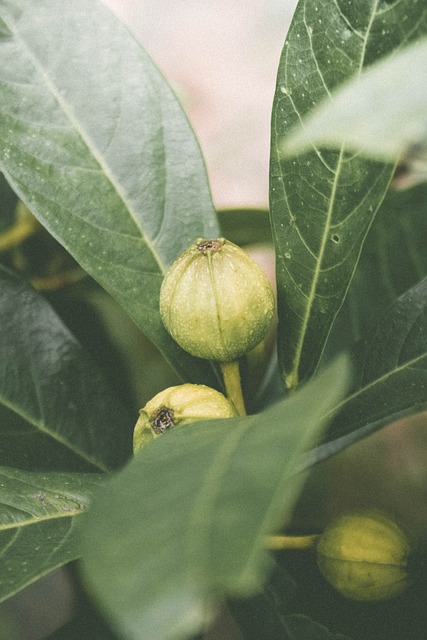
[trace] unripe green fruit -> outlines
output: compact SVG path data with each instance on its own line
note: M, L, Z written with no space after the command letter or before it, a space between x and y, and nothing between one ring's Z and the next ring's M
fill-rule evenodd
M227 240L221 238L214 240L198 240L192 245L172 264L163 281L160 293L160 313L166 329L183 349L197 357L223 362L233 361L251 350L263 339L272 323L275 305L274 292L264 272L246 252Z
M134 430L133 445L134 452L140 449L159 435L179 424L185 424L200 420L228 418L237 416L236 411L232 404L222 393L204 385L192 384L184 384L168 388L155 396L140 411L140 415Z
M347 598L362 601L370 601L386 599L399 595L408 585L407 559L411 549L405 534L395 522L381 514L373 513L342 516L321 535L317 547L317 560L320 571L330 584Z

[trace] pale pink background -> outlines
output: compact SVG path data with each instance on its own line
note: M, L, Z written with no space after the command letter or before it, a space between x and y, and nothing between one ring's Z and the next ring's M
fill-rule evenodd
M143 0L102 0L105 4L119 16L147 50L173 86L185 109L195 130L204 154L215 204L219 208L246 207L268 207L268 165L271 109L278 64L282 47L296 4L296 0Z

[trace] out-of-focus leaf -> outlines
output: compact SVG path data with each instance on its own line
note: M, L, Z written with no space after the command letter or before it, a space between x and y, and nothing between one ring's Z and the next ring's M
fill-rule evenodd
M0 602L51 571L79 556L79 537L77 533L77 521L88 506L94 489L103 476L92 474L36 473L0 466Z
M224 210L218 212L218 216L222 234L228 239L241 246L257 243L271 243L272 241L270 221L268 211L235 209L236 210Z
M427 39L424 38L401 51L382 60L342 87L308 117L303 119L299 127L284 140L283 152L288 155L310 150L314 147L340 148L343 143L348 147L371 157L392 162L414 147L424 147L427 155ZM427 22L427 11L423 18Z
M389 310L368 342L360 347L364 353L358 357L364 364L358 384L354 391L335 408L336 416L331 423L327 436L327 442L309 455L308 459L313 463L332 455L396 419L422 410L427 407L427 277L399 298Z
M16 466L29 469L93 469L104 470L122 464L131 451L131 436L128 412L115 397L94 363L43 298L26 283L4 269L0 269L0 378L2 382L0 392L0 464Z
M260 588L271 562L263 543L265 534L280 527L288 518L304 479L303 474L296 474L303 452L320 434L324 415L343 393L347 376L346 360L340 360L287 400L256 416L219 421L201 422L176 429L157 439L138 454L125 470L106 483L94 501L85 521L83 567L86 580L100 602L106 614L123 633L135 640L185 638L194 633L211 617L217 603L223 596L245 596Z
M229 600L226 604L239 631L241 640L257 640L261 638L267 638L271 640L283 640L286 636L285 615L290 602L295 595L296 587L295 581L285 569L276 562L274 567L268 579L259 592L251 597L245 599Z
M280 63L272 118L271 172L270 191L272 227L277 251L277 266L280 362L286 386L292 388L312 374L317 366L334 320L343 302L354 272L368 230L387 190L394 166L372 161L352 153L343 145L339 151L325 151L318 147L303 155L284 159L281 149L289 132L320 102L332 94L337 87L349 78L358 76L364 68L383 56L404 46L427 32L426 6L423 1L404 0L391 4L372 0L327 2L323 0L302 0L298 5L285 45Z
M242 606L238 621L241 640L260 640L260 638L268 638L268 640L350 640L347 636L330 632L325 626L304 615L292 614L287 614L276 609L268 594L262 598L252 599L247 603L247 607ZM232 612L236 614L235 607Z
M283 640L350 640L348 637L341 634L331 633L326 627L304 615L293 614L286 617L286 633L282 636Z
M208 365L182 352L166 332L159 317L158 294L165 269L195 237L218 235L217 224L199 148L186 118L168 85L141 47L111 13L97 0L38 0L36 12L32 0L0 0L0 167L15 191L37 217L87 271L120 302L141 329L165 354L184 377L200 381L211 379L212 373Z
M332 634L326 627L304 615L289 613L294 610L296 597L301 586L296 584L290 574L277 562L269 579L263 586L260 593L243 600L232 600L227 603L236 625L239 631L241 640L258 640L262 639L275 640L348 640L345 636L338 634Z
M17 201L17 198L7 182L3 174L0 171L0 232L2 232L11 225L14 219L14 214Z

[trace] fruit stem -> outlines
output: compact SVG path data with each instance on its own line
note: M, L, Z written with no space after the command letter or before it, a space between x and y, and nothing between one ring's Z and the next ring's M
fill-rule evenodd
M265 546L269 549L277 550L284 549L309 549L315 546L315 545L320 535L294 536L277 535L275 536L267 536L265 540Z
M237 361L219 363L220 365L224 381L226 392L229 399L234 405L239 415L244 416L246 415L246 410L241 385L239 366L239 362Z

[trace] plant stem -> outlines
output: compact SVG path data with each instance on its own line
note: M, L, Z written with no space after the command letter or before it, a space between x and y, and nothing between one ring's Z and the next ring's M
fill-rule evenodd
M276 536L267 536L265 540L265 546L269 549L279 550L282 549L309 549L315 546L315 545L320 535L294 536L288 536L278 535Z
M239 415L244 416L246 415L246 410L241 385L239 366L239 362L237 361L221 363L220 364L221 369L228 398L234 405Z
M16 223L0 235L0 252L7 251L13 247L15 247L34 233L37 228L38 224L34 217L22 207L18 209L18 214Z

